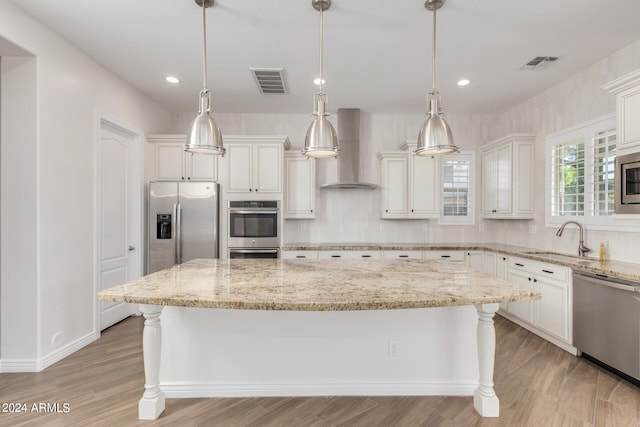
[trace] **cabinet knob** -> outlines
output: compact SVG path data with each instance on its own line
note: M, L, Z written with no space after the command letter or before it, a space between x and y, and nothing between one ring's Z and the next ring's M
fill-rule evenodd
M192 178L188 177L187 176L187 180L190 180Z
M311 209L310 212L313 213L313 209Z
M250 188L249 191L252 192L254 190Z
M414 211L414 209L411 209L412 214Z
M184 175L182 178L181 176L181 180L185 180L185 179Z
M258 192L258 189L256 187L255 192Z
M385 212L388 213L388 209L386 209Z
M530 277L529 276L528 281L531 281L533 279Z
M537 279L533 278L535 279L533 279L534 283L537 282Z

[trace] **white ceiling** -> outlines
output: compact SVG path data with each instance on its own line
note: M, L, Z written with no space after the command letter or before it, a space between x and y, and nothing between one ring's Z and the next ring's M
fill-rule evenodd
M500 112L526 99L640 38L640 0L617 0L613 2L598 0L448 0L437 16L437 86L442 94L444 111L448 114ZM196 111L202 82L202 10L191 0L11 0L18 6L170 111ZM310 0L216 0L215 6L207 10L209 86L213 93L213 111L219 112L312 113L314 87L312 81L318 74L319 13L312 8ZM422 114L426 107L426 95L431 85L431 46L432 14L424 9L424 0L334 0L331 9L325 13L325 88L332 112L339 107L356 107L371 113ZM290 92L285 95L260 95L249 67L284 67ZM523 71L519 68L535 56L559 56L556 63L543 70ZM179 85L170 85L163 80L169 73L182 79ZM466 88L457 87L456 82L464 76L473 82Z

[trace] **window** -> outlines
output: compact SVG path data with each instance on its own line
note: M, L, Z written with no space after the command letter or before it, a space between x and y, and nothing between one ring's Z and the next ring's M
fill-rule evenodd
M441 183L441 213L438 224L474 224L473 201L472 196L473 162L474 158L472 153L462 153L453 155L444 155L440 157Z
M554 226L571 219L588 224L610 224L610 217L614 210L614 180L616 147L615 128L615 117L611 115L547 136L547 225Z

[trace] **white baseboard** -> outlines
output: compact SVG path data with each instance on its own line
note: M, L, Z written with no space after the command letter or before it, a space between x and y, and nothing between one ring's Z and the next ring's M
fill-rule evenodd
M160 385L167 398L228 397L281 397L294 396L298 397L319 396L415 396L472 396L478 385L477 381L461 382L434 382L410 383L354 383L290 384L216 384L161 382Z
M0 359L0 373L14 373L39 372L95 341L100 337L99 333L92 332L56 350L41 358L33 359Z

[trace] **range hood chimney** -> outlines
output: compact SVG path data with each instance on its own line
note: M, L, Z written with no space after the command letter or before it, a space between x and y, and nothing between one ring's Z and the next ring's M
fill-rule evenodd
M337 182L333 182L320 186L321 189L331 188L366 189L377 189L380 187L376 184L360 182L359 178L360 168L360 109L350 108L342 108L338 110L338 127L337 131L339 142L339 154L336 160L337 164Z

